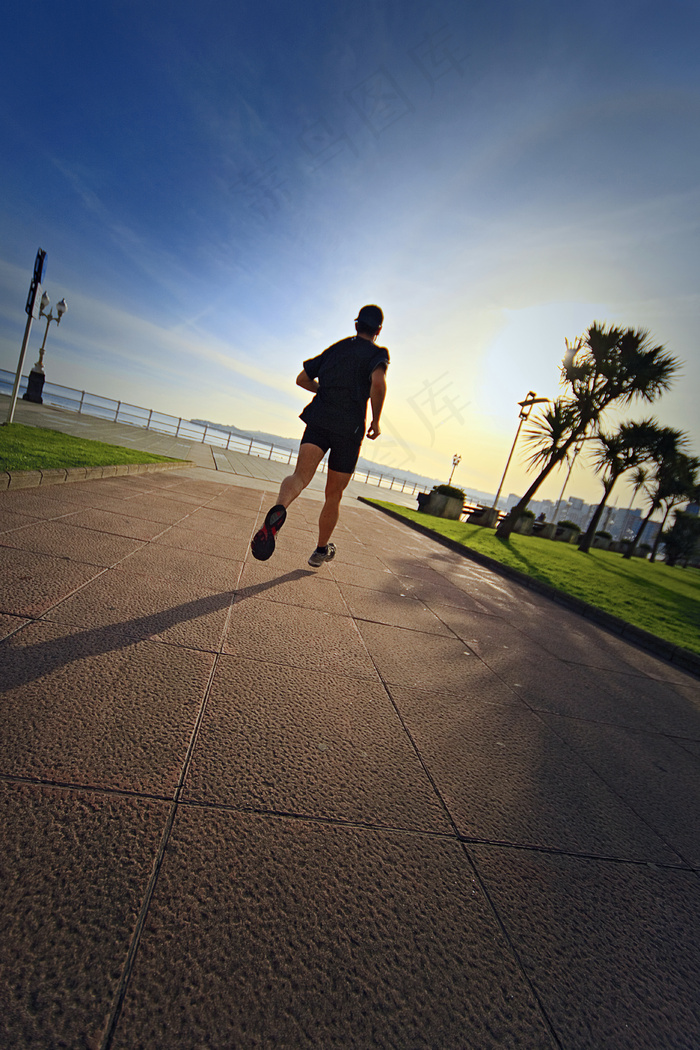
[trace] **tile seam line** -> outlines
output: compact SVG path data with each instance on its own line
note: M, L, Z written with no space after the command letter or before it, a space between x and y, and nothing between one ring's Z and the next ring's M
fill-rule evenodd
M591 774L604 785L607 790L617 799L618 803L627 809L661 842L678 858L683 866L690 864L680 851L671 844L656 828L652 826L644 816L638 812L634 805L622 796L614 785L593 766L583 754L566 740L564 736L542 717L543 712L533 706L531 702L517 691L515 687L505 680L499 670L491 665L487 659L480 657L475 653L477 657L494 675L503 685L537 720L545 728L554 733L558 740L586 766ZM469 648L468 644L456 635L459 640ZM616 726L614 723L595 723L600 724ZM443 622L440 616L436 613L434 614ZM644 674L645 679L650 677ZM665 735L658 733L654 735Z
M180 798L195 746L212 686L220 655L218 652L214 657L207 682L175 790L170 802L169 811L156 854L121 972L120 979L113 997L100 1046L100 1050L110 1050L116 1033L151 904L154 895L179 806Z
M466 842L459 841L470 868L503 939L505 945L524 984L537 1007L542 1021L547 1030L553 1045L562 1050L563 1046L557 1035L543 1003L528 973L516 947L477 867ZM381 681L386 693L413 750L456 836L460 838L459 831L450 811L411 734L377 665L353 617L356 629Z
M700 875L700 865L675 865L659 861L651 861L569 850L541 845L466 835L435 830L369 822L344 818L301 813L181 797L178 804L179 808L209 810L217 812L309 823L332 827L355 829L372 833L384 833L472 845L537 854L543 854L575 860L588 860L610 864L655 870ZM18 774L0 773L0 783L51 789L68 793L87 793L108 797L131 799L141 801L172 804L172 795L109 787L80 782L58 781Z
M233 604L233 597L227 611L227 617L219 639L219 648L214 657L178 780L171 802L169 812L133 933L105 1029L104 1037L100 1045L100 1050L109 1050L115 1037L150 908L173 829L185 783L198 738L231 619ZM241 565L236 583L238 585L243 569Z
M404 834L429 839L434 839L458 843L460 838L451 832L376 823L355 819L308 814L291 811L272 809L218 802L212 802L194 798L180 799L180 807L256 816L278 820L288 820L296 822L304 822L326 826L357 829L372 832L386 832L394 834Z
M13 631L5 638L13 636L25 627L29 626L30 623L42 621L46 614L55 610L63 603L75 595L105 574L113 570L119 566L129 558L147 546L166 533L181 521L192 515L187 514L177 521L168 525L155 537L146 541L134 540L142 545L136 550L131 552L108 566L101 567L97 566L91 566L94 568L100 568L100 571L82 584L62 596L55 602L42 611L38 616L24 616L29 622L22 625ZM88 564L90 563L80 562L75 559L68 559L68 561L75 561L79 564ZM23 615L15 613L8 613L8 615ZM52 557L50 554L45 557ZM16 548L7 548L10 549L18 549ZM207 503L211 502L211 498Z
M614 856L513 841L470 836L459 832L453 833L421 828L412 828L386 824L380 824L357 820L322 816L275 809L268 809L188 798L180 800L180 806L268 817L275 819L301 821L333 826L356 828L373 832L389 832L399 834L408 834L426 838L457 842L461 845L480 845L533 853L542 853L574 859L591 860L614 864L648 867L654 869L693 873L700 873L700 866L687 862L680 864Z
M612 795L618 802L622 806L634 815L637 820L685 865L689 863L682 853L640 812L632 802L625 798L610 780L596 769L594 765L586 757L584 753L568 742L562 733L542 717L543 712L533 707L525 697L518 695L518 699L530 712L544 728L552 732L560 742L564 746L582 762L589 771ZM503 679L497 670L492 668L493 673L503 682L504 686L513 690Z
M459 841L464 845L486 846L496 848L568 858L576 860L588 860L611 864L677 872L685 872L691 874L698 873L698 865L694 866L689 862L674 864L662 861L652 861L630 857L625 857L608 855L531 843L519 843L506 840L490 839L463 834L459 834Z
M675 847L641 814L637 810L634 805L621 795L617 788L607 780L578 749L568 742L564 736L545 720L541 715L553 712L542 712L533 706L529 700L516 691L515 687L507 682L499 671L488 663L486 659L481 660L495 676L537 720L545 729L551 731L564 746L582 762L593 776L608 790L621 806L630 811L641 824L662 843L685 865L690 864L680 851ZM598 724L609 725L616 727L615 723L593 723Z
M506 924L488 890L484 879L477 865L476 859L472 856L467 843L461 842L462 848L474 874L476 880L508 949L526 987L529 991L539 1011L542 1021L548 1032L553 1045L560 1050L565 1050L564 1045L557 1035L556 1031L533 980L529 975L519 952L507 928Z
M700 737L683 736L670 731L651 726L647 727L632 726L627 724L612 722L601 719L587 718L576 715L561 715L541 709L536 709L543 714L563 721L581 723L585 725L595 725L631 733L651 736L678 743L700 743Z
M162 793L141 791L137 789L119 788L80 782L51 780L36 776L0 772L0 782L38 787L43 787L68 792L82 792L113 797L168 803L172 803L172 793Z

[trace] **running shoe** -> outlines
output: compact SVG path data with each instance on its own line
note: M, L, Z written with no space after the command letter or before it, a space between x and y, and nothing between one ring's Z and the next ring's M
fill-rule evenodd
M251 552L256 560L266 560L270 558L275 548L275 536L286 520L286 508L282 505L276 505L267 512L263 526L255 535L251 543Z
M308 560L308 564L313 567L319 567L326 561L331 561L334 557L336 553L336 548L333 543L329 543L326 548L321 548L317 547Z

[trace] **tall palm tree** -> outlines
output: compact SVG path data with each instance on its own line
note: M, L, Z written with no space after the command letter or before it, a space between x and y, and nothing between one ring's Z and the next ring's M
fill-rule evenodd
M689 500L698 485L697 472L700 467L700 460L685 453L679 449L687 443L687 436L673 431L678 437L678 443L663 454L657 454L655 471L644 487L649 501L649 509L634 539L625 552L624 556L627 560L632 557L654 512L664 507L665 511L660 533L672 507Z
M568 388L567 395L558 399L551 410L540 415L529 432L530 440L536 443L542 438L532 465L540 467L540 472L523 497L498 527L497 534L504 539L509 536L522 512L551 471L564 460L578 439L586 436L597 428L606 409L614 405L621 406L640 398L651 403L669 384L678 366L677 360L665 352L664 346L653 346L648 333L641 329L623 329L594 322L584 335L572 343L566 342L566 351L561 371L562 381Z
M602 473L603 495L580 542L579 550L584 553L589 553L604 509L615 484L627 471L638 468L652 457L661 437L662 429L652 418L640 422L622 423L616 432L609 434L600 431L596 438L598 446L594 454L594 468L596 473Z
M699 489L698 472L700 461L695 457L680 454L677 459L674 472L675 480L668 488L662 499L664 514L661 525L655 538L650 557L650 561L654 562L656 557L668 516L672 508L695 498ZM668 491L675 488L676 491Z

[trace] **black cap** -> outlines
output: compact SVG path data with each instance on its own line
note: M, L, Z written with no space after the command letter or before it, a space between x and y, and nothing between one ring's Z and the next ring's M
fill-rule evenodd
M384 316L382 311L377 305L365 305L360 310L355 322L361 322L374 330L378 329L383 325Z

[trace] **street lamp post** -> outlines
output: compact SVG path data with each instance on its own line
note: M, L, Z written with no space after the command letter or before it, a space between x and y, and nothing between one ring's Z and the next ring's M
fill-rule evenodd
M50 324L53 320L59 324L67 308L65 298L58 302L56 309L57 314L55 318L52 311L47 314L46 310L50 304L49 295L44 291L41 300L39 316L46 318L46 327L43 340L39 354L39 358L30 372L28 382L28 388L22 399L33 402L43 404L42 394L45 378L43 363L46 341Z
M534 391L529 391L525 399L518 403L520 407L519 419L519 423L510 453L508 457L500 484L493 503L492 510L497 512L497 508L498 502L519 436L524 422L529 418L532 408L535 404L548 402L549 398L538 398Z
M451 485L452 479L456 468L461 461L461 455L455 454L452 459L452 472L451 472L448 484Z
M4 426L12 423L22 375L22 370L32 325L36 315L36 305L41 286L46 257L46 252L40 248L35 259L34 270L28 294L25 310L28 316L18 362L13 389L10 399L7 415Z

